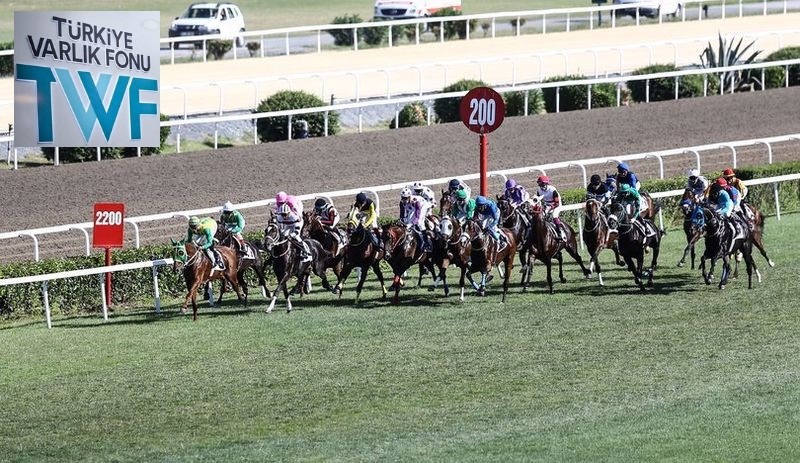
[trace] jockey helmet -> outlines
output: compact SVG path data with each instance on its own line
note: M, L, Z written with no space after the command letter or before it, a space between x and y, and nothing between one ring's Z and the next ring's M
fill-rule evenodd
M593 174L590 179L590 183L593 184L597 185L597 184L601 183L601 179L600 175L596 174Z
M193 229L197 227L200 223L200 219L196 216L192 216L189 220L189 227Z
M733 170L734 169L728 168L723 171L722 175L727 178L729 177L733 177L735 174Z
M617 169L620 172L626 172L630 170L628 163L622 162L618 164Z
M231 212L235 209L230 201L226 201L228 202L225 202L222 208L222 212Z
M716 184L721 185L719 186L724 187L728 186L728 183L726 179L722 177L721 177L716 180Z
M451 179L449 183L449 189L451 190L455 190L459 189L460 185L460 181L459 180L454 178L455 179Z
M282 191L280 191L276 194L275 201L278 204L282 204L287 202L288 200L288 194Z
M315 209L323 209L327 204L327 200L326 202L325 198L317 198L317 199L314 204Z
M409 198L412 196L412 192L410 188L406 187L401 190L400 195L401 199Z
M512 179L508 179L505 183L505 188L507 189L511 189L516 187L517 186L517 182L516 181Z
M420 190L424 187L423 186L421 182L414 182L413 186L412 184L412 189L415 190Z
M691 179L696 178L700 176L700 173L698 169L694 168L690 170L688 174L690 180Z
M544 175L537 177L537 183L540 185L545 185L550 184L550 180L548 176Z
M361 192L356 195L355 201L357 205L363 205L367 202L367 197L365 193Z
M467 198L467 194L465 190L462 189L457 191L456 196L458 200L466 200Z
M484 206L489 203L488 202L487 198L483 196L477 196L475 200L476 205L479 206Z

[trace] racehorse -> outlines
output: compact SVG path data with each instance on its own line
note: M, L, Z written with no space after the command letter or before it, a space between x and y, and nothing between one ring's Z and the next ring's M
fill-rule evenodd
M730 257L740 251L746 264L748 276L748 288L752 290L752 274L754 269L760 282L762 279L752 256L752 236L750 230L746 224L741 224L737 233L722 221L715 212L706 207L698 206L700 213L694 214L693 218L698 226L705 227L705 242L706 248L701 258L700 268L706 285L710 285L713 279L713 273L716 260L722 259L722 273L718 287L724 289L731 274ZM706 260L710 260L710 268L706 273Z
M279 292L282 290L287 302L287 314L292 310L291 296L306 285L312 271L321 278L323 287L328 290L332 290L325 275L326 261L333 257L314 239L304 239L308 246L311 257L311 262L302 262L300 256L301 252L296 245L292 243L290 239L282 234L276 223L271 220L264 231L263 248L271 257L272 267L278 283L266 312L271 313L275 305ZM297 283L290 292L288 289L288 281L293 277L297 277Z
M512 231L517 245L522 275L520 283L524 286L524 283L529 272L533 271L529 266L527 255L529 251L526 241L531 220L530 216L523 206L515 207L506 199L498 195L496 196L498 209L500 213L500 223L499 225Z
M485 291L487 279L494 265L504 263L503 282L503 290L501 302L505 302L517 246L513 234L510 230L502 228L498 231L504 235L507 243L505 247L500 250L498 241L494 239L488 231L484 230L482 224L474 217L466 222L463 231L469 238L471 247L470 258L471 265L461 267L460 287L462 301L464 293L464 281L466 274L474 272L481 272L481 280L476 293L480 296L485 296Z
M183 272L188 291L181 312L185 314L189 301L191 301L193 312L193 320L197 321L197 306L196 299L198 289L208 281L219 280L230 283L236 292L238 299L246 305L246 299L243 295L237 279L238 261L233 250L226 247L217 248L225 267L222 271L212 271L214 265L200 248L194 242L178 241L172 239L172 248L173 268L176 272L179 267L183 266ZM223 283L219 298L215 304L219 304L225 291L225 284ZM211 296L208 301L213 303Z
M585 201L584 216L584 225L581 231L582 236L590 256L589 267L589 277L596 266L600 286L604 286L602 274L602 269L599 260L599 255L602 250L609 248L613 250L615 255L615 260L618 264L622 264L617 247L614 245L617 239L618 234L616 230L612 230L608 224L608 220L605 214L602 210L602 203L596 199L590 198Z
M271 294L267 286L264 275L264 263L261 258L257 244L248 240L243 240L243 245L247 250L245 255L236 252L236 243L232 233L223 226L219 226L216 233L215 238L221 246L225 246L234 249L237 260L237 265L238 269L237 276L237 280L247 300L249 293L248 287L244 275L245 271L252 268L256 275L258 280L258 284L261 288L263 297L270 298ZM227 283L223 282L223 292Z
M428 271L433 275L435 271L427 253L421 250L419 239L413 231L402 224L393 224L382 229L381 240L384 246L385 258L394 272L393 283L390 289L396 291L391 301L395 304L399 303L399 292L404 283L401 276L414 264L424 264Z
M333 257L325 262L325 269L331 268L335 276L339 279L342 271L344 251L347 244L347 236L335 228L331 229L323 225L318 216L310 211L303 212L304 220L304 226L300 236L307 236L318 241L322 246Z
M684 249L682 257L678 263L678 267L682 267L685 263L688 253L690 256L691 269L695 269L695 245L704 235L705 231L704 227L696 226L691 216L698 206L694 193L690 190L686 189L681 199L680 206L684 217L683 228L686 238L687 244Z
M765 217L756 207L749 203L741 203L741 207L749 209L749 215L752 219L752 223L753 227L751 233L752 240L753 244L767 261L770 267L774 267L775 264L768 256L763 243L763 234L765 222Z
M656 232L649 236L631 221L622 203L612 202L610 208L609 225L618 229L617 243L619 251L625 261L629 271L633 273L635 282L641 290L646 290L641 278L647 277L647 286L653 286L653 275L657 265L657 260L660 249L661 233L650 220L643 220L644 226L649 226ZM651 266L648 270L643 269L644 255L648 247L652 250Z
M355 303L359 302L360 296L367 274L367 270L370 266L375 273L381 285L382 293L382 300L386 300L387 290L385 285L383 273L380 267L380 263L384 255L383 250L373 244L372 231L360 222L356 227L348 226L350 233L349 240L343 251L343 265L334 290L341 297L343 283L349 275L353 268L360 268L359 280L357 285Z
M452 216L452 208L453 204L452 197L449 193L443 190L440 202L440 215L439 222L433 242L431 257L433 263L439 270L438 276L434 282L434 286L428 290L433 291L440 281L443 285L445 296L449 296L449 289L446 278L446 272L451 263L460 269L470 266L471 252L471 243L468 236L462 232L461 222ZM479 287L468 271L465 276L476 291ZM462 291L460 300L464 301L464 292Z
M559 239L559 233L554 222L545 216L543 207L540 201L535 200L531 208L531 216L532 220L528 238L530 254L528 260L536 258L545 264L547 272L547 281L549 292L553 294L552 269L552 259L556 258L559 265L559 278L562 283L566 282L563 272L563 265L562 250L566 250L569 255L578 263L585 277L589 276L589 271L585 266L578 251L574 230L569 224L562 222L566 237L565 242ZM527 288L530 277L529 273L522 289Z
M647 208L639 214L641 218L650 220L655 224L655 218L660 210L660 203L654 200L653 199L648 192L639 190L639 192ZM617 185L616 174L606 174L606 181L605 183L609 191L611 191L613 196L617 190ZM661 234L665 233L662 229Z

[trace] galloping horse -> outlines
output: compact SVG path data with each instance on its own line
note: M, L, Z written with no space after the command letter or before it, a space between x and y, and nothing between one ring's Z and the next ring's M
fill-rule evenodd
M773 261L768 256L763 243L763 234L765 222L765 217L757 208L750 203L741 203L741 208L747 208L750 212L750 217L752 217L753 228L751 234L753 244L767 261L770 267L774 267L775 265Z
M416 234L402 224L394 224L383 228L381 238L384 245L385 254L385 258L394 272L393 283L390 289L396 291L391 301L396 305L399 301L399 293L400 289L404 284L402 280L402 275L414 264L423 264L433 276L435 271L427 253L421 250Z
M741 252L745 262L748 275L748 288L752 290L752 274L754 269L760 282L762 279L752 256L752 236L750 230L745 224L740 225L738 234L730 229L713 211L706 207L700 207L701 212L693 216L697 226L705 227L705 242L706 248L701 258L700 268L706 285L710 285L713 279L713 273L716 260L723 259L723 268L721 277L718 287L724 289L731 274L730 261L731 255ZM706 259L711 261L709 271L706 273Z
M697 209L698 205L694 194L691 190L686 189L681 199L680 206L684 217L683 228L686 238L687 244L684 250L682 257L678 263L678 267L682 267L685 263L688 253L690 256L691 269L695 269L695 245L704 235L705 231L704 227L695 225L695 223L692 219L693 212Z
M598 278L600 286L604 286L601 266L599 260L599 255L603 249L609 248L613 250L615 255L615 259L618 264L622 264L618 250L614 245L617 239L618 233L609 227L607 218L603 211L601 202L596 199L591 198L586 200L584 211L584 225L581 232L588 251L590 256L589 267L589 277L596 266Z
M287 302L287 314L292 310L291 296L306 285L312 271L321 278L323 287L328 290L332 290L325 275L325 261L332 257L317 240L309 239L305 240L312 258L310 262L301 262L300 256L301 252L291 241L288 237L282 235L278 227L274 222L270 222L264 230L263 247L271 256L272 267L278 283L266 312L270 314L275 305L279 291L282 290ZM290 292L287 286L289 280L293 277L297 277L297 283Z
M197 306L196 299L198 289L208 281L221 280L231 284L237 294L238 299L246 305L246 299L242 293L237 279L238 261L234 250L224 247L217 248L225 267L223 271L211 271L213 264L202 250L192 242L178 241L171 239L172 247L173 269L177 271L182 266L188 292L181 311L185 314L189 301L191 300L193 312L193 320L197 321ZM219 304L225 291L225 283L223 283L219 298L215 304ZM213 302L210 297L209 302Z
M529 273L533 271L528 265L529 263L528 257L529 247L525 241L528 239L531 217L523 207L515 207L506 199L498 195L496 201L500 214L500 226L509 229L513 233L518 249L522 275L520 283L524 286L525 280Z
M504 266L503 279L503 290L501 302L505 302L517 246L513 234L510 230L502 228L498 231L505 236L507 244L502 250L498 250L499 244L488 232L484 231L480 222L474 218L467 221L462 232L469 236L471 248L470 257L471 265L462 267L460 280L461 294L462 301L464 296L464 280L467 273L476 272L481 272L481 280L477 292L479 296L485 296L485 289L487 278L491 272L493 266L502 262Z
M655 218L660 210L660 203L652 199L652 198L648 192L639 190L639 193L642 197L647 207L640 215L641 218L650 220L655 224ZM606 174L606 181L605 183L609 191L616 194L617 188L616 174Z
M258 283L262 290L262 295L266 298L270 297L270 293L266 283L263 270L264 268L264 263L261 258L257 244L248 240L244 240L244 245L247 249L247 254L243 255L236 252L238 272L237 273L237 280L247 300L249 293L248 287L244 275L246 270L252 268L257 275ZM215 236L221 246L225 246L235 250L235 240L232 233L220 225ZM223 292L226 284L227 283L223 282Z
M344 253L347 243L347 236L342 233L337 229L330 229L324 226L317 215L309 211L303 212L304 222L304 226L300 236L307 236L319 242L322 246L332 257L324 262L326 271L329 268L333 270L334 275L339 279L342 271Z
M611 202L609 221L612 228L615 224L618 231L617 243L619 251L624 259L629 271L633 273L635 282L641 290L646 290L641 278L647 277L647 286L653 286L653 275L657 265L657 260L660 249L661 233L650 220L643 220L646 227L648 222L656 232L649 236L633 223L621 203L617 202ZM644 255L647 248L652 249L652 257L650 269L646 271L643 268Z
M359 302L360 296L367 274L367 270L370 266L375 273L381 285L382 293L382 300L386 300L387 290L385 285L383 273L380 267L380 263L384 255L383 251L378 247L373 244L372 231L360 222L357 227L348 226L350 233L349 240L343 252L343 265L340 273L339 278L334 290L341 298L342 292L342 285L354 267L360 269L359 281L356 287L356 294L355 303Z
M466 268L470 265L471 253L471 243L468 235L462 232L462 224L451 215L453 205L452 196L443 190L440 202L440 213L439 224L433 242L433 247L431 258L434 264L439 270L439 274L434 283L434 287L430 288L431 292L439 282L443 283L445 296L449 296L449 289L446 278L446 272L451 263L456 265L459 269ZM466 275L474 289L478 290L478 286L468 271ZM463 302L464 295L462 290L461 298Z

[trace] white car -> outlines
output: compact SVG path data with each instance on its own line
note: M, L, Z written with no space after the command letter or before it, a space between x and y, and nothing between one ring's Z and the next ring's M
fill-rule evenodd
M180 16L175 18L170 27L168 33L169 37L177 37L211 35L218 34L228 39L235 38L237 46L244 46L244 39L242 34L245 30L244 18L239 7L232 3L194 3ZM181 44L176 42L176 48ZM195 42L195 46L201 42Z
M677 0L613 0L613 4L630 4L632 8L627 8L616 10L617 16L625 15L636 16L637 6L640 15L654 18L659 16L676 15L680 12L683 7L683 1Z
M374 20L395 19L406 19L427 17L445 8L451 8L457 11L461 11L462 7L461 0L376 0L374 6Z

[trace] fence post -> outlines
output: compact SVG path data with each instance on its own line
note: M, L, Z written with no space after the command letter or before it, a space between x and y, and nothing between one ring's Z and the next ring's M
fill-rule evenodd
M773 190L774 198L776 209L776 216L778 220L781 220L780 205L779 201L778 184L776 181L774 184L773 182Z
M153 264L152 270L153 278L154 296L154 300L155 310L157 314L161 312L160 295L158 283L158 266Z
M106 298L106 284L105 273L99 273L100 280L101 294L103 314L104 321L108 321L108 308Z
M49 304L48 285L48 281L42 281L42 287L43 301L45 308L46 321L48 329L52 328L51 316L51 312Z

